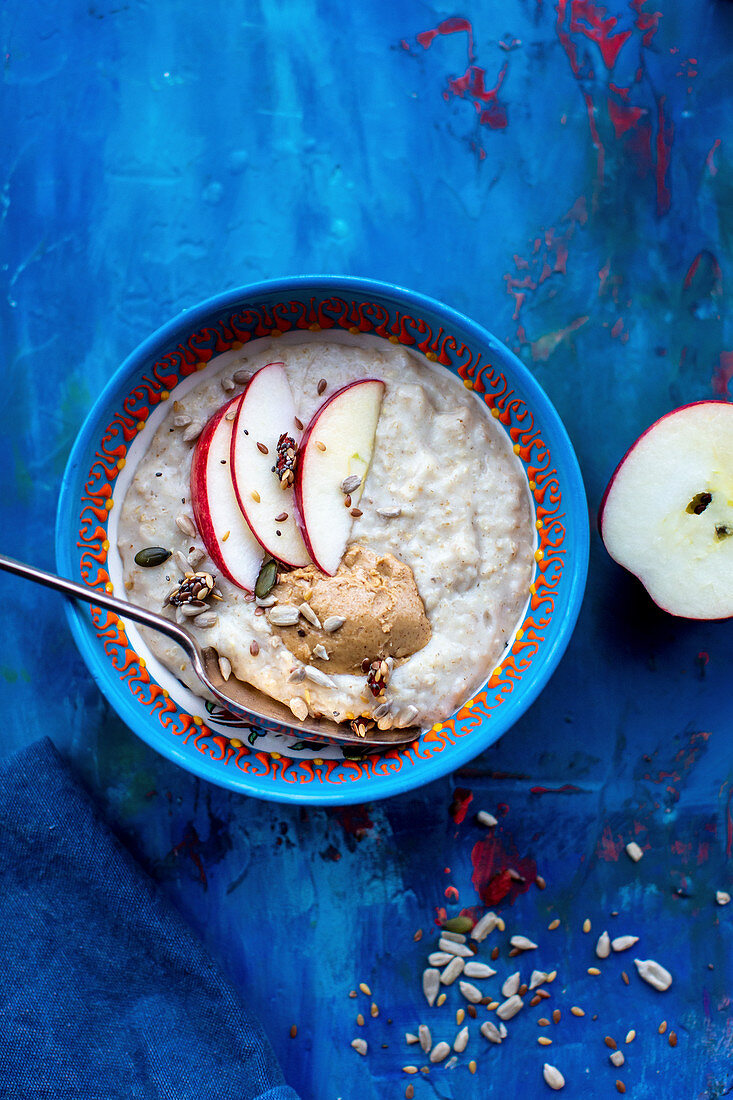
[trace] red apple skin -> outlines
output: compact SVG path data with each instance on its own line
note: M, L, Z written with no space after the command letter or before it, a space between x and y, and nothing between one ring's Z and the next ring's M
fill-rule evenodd
M208 553L218 568L232 583L246 591L251 591L232 575L226 566L218 539L215 533L206 501L206 471L209 449L215 430L224 415L241 401L243 394L239 394L218 409L206 424L196 443L192 458L190 481L192 507L197 528Z
M618 474L628 458L640 442L661 423L670 417L693 407L728 405L730 402L712 399L705 399L695 402L691 402L669 411L650 425L634 442L627 450L617 465L604 491L599 507L597 522L599 533L605 545L603 530L604 515L607 499ZM625 566L621 566L635 576L643 586L645 582L637 573ZM733 618L733 616L722 616L716 621L723 621ZM674 614L664 607L660 604L660 609L670 614ZM714 621L706 618L701 621ZM655 602L652 596L648 593L650 598Z
M639 443L664 420L685 410L696 406L709 405L713 406L730 404L728 402L708 399L691 402L670 411L653 423L632 443L616 466L603 494L599 507L597 522L599 533L603 539L603 517L606 503L609 493L619 471Z
M314 413L301 438L298 451L299 455L303 454L312 433L323 411L338 397L346 391L365 382L378 382L384 386L382 379L372 378L363 378L347 384L335 391L330 396ZM296 465L293 489L294 497L295 516L308 552L316 565L318 565L311 542L308 535L303 518L302 503L302 464L300 460Z

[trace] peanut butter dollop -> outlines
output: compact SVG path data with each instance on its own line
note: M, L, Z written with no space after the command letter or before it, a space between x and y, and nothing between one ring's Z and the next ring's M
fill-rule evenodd
M280 605L299 606L306 602L322 625L318 628L302 616L296 626L272 628L281 638L284 645L303 663L312 664L330 673L360 673L363 659L405 658L424 647L430 639L431 629L411 568L389 553L381 555L358 545L352 545L347 550L336 574L332 577L323 574L313 565L282 574L273 592ZM335 617L345 619L343 625L331 633L323 629L323 624ZM328 661L313 650L320 644L328 655Z

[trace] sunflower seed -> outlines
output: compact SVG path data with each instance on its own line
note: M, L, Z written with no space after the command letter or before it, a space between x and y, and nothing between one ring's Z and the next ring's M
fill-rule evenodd
M419 1042L422 1050L426 1053L430 1052L432 1045L432 1039L430 1030L427 1025L423 1024L419 1025L418 1034Z
M405 1039L407 1043L411 1045L419 1043L419 1039L418 1035L409 1032L405 1034Z
M195 547L189 553L187 557L189 568L196 570L197 566L205 559L206 555L202 549Z
M632 1042L636 1038L636 1033L635 1029L630 1029L625 1038L625 1043L628 1044Z
M504 998L508 998L517 993L520 983L520 972L515 972L506 979L501 987L501 991Z
M347 495L351 494L361 485L362 477L354 474L346 477L342 482L340 487L342 492Z
M441 937L452 942L464 944L466 943L466 936L464 933L443 927L441 930Z
M469 1030L468 1026L464 1026L457 1034L453 1043L453 1050L459 1053L463 1052L467 1045L469 1037Z
M439 940L438 949L450 954L465 957L471 957L473 953L470 948L463 944L456 943L442 936Z
M537 970L533 970L530 978L529 989L534 990L546 982L548 977L547 973Z
M269 620L272 625L281 626L293 626L298 622L300 615L298 608L285 605L275 607L270 611Z
M330 616L323 622L323 629L328 633L333 633L342 627L346 622L345 618L338 616Z
M315 613L307 602L304 602L299 605L299 610L303 617L316 628L320 629L321 625L320 621Z
M484 978L489 978L495 975L496 971L484 963L473 961L465 963L464 974L469 977L481 979Z
M716 901L718 905L723 906L729 904L731 900L731 896L728 892L719 890L716 893Z
M195 537L196 533L196 528L193 519L185 513L181 513L176 518L175 523L181 532L190 537Z
M308 708L304 699L298 697L294 697L289 702L289 706L291 711L296 718L301 721L304 721L308 715Z
M464 970L464 962L463 958L456 956L452 956L450 961L443 971L440 978L441 984L446 985L452 984Z
M609 1060L615 1067L619 1067L625 1063L625 1057L621 1051L618 1050L613 1052L609 1055Z
M597 942L595 950L596 956L601 959L607 958L609 956L611 949L611 943L609 935L607 931L603 931Z
M565 1080L561 1072L555 1067L545 1062L543 1069L543 1076L545 1081L550 1088L556 1091L562 1089L565 1085Z
M305 676L312 682L320 686L331 688L335 688L335 684L334 680L319 669L309 665L305 667Z
M503 1020L511 1019L514 1016L523 1008L524 1003L519 996L513 995L506 1000L496 1009L496 1013L499 1018Z
M438 994L440 985L440 970L433 968L428 968L423 971L422 982L423 992L430 1006L434 1004Z
M632 841L627 844L625 849L628 855L634 862L638 862L643 856L643 851L635 841Z
M219 656L218 660L218 664L220 672L224 681L228 681L231 675L232 669L230 660L224 656Z
M479 811L476 815L476 819L478 823L490 827L496 826L498 824L498 820L490 813L486 811Z
M358 1054L365 1056L367 1052L368 1048L368 1044L364 1039L360 1038L356 1038L351 1041L351 1046L356 1050Z
M431 967L442 967L457 957L444 952L433 952L428 957L428 961Z
M375 719L379 719L386 716L390 712L392 704L390 701L388 701L381 704L375 709L374 714Z
M500 1044L502 1041L502 1037L497 1027L489 1020L485 1020L480 1027L480 1033L489 1041L495 1044Z
M418 1073L418 1069L417 1066L411 1065L407 1065L402 1067L402 1071L407 1074L413 1075Z
M444 1061L450 1053L450 1046L445 1042L439 1042L429 1055L430 1063L438 1063Z
M180 607L181 614L184 619L200 617L202 613L208 610L208 605L201 601L190 601Z
M220 383L222 390L226 393L233 391L235 387L235 383L233 379L234 378L224 377L220 379Z
M399 517L402 511L400 507L396 507L377 508L377 514L386 519Z
M537 944L530 940L526 937L521 935L516 935L511 937L510 942L511 946L521 951L531 950L537 948Z
M203 430L203 424L197 421L193 421L184 431L182 436L183 442L192 442L197 439Z
M233 381L239 385L242 385L248 382L252 376L252 372L241 368L233 373Z
M628 935L617 937L611 941L611 947L614 952L620 952L626 950L635 945L638 941L639 937Z
M671 986L673 979L671 974L660 964L654 960L645 960L633 959L640 977L654 988L660 991L665 991Z
M459 981L459 989L461 993L467 1000L473 1004L477 1004L481 1001L483 996L482 991L472 984L464 981Z
M236 416L236 410L231 410L226 413L224 418L226 422L231 422L235 420Z
M409 724L416 718L419 712L418 708L413 705L409 705L405 710L403 716L405 722Z
M211 612L206 612L208 613L198 615L196 618L195 625L200 628L207 629L216 625L218 621L218 614Z
M500 918L494 913L490 911L485 914L477 923L474 927L471 933L471 938L478 942L482 942L494 929L498 927Z
M292 669L288 677L288 682L295 683L301 683L305 678L305 669L303 666L299 666Z
M256 596L255 599L256 606L266 608L274 606L277 602L277 598L273 595L269 595L263 598L261 598Z
M173 416L172 421L174 427L181 428L186 427L191 424L192 420L191 416L184 414L177 414Z
M181 573L185 576L186 572L190 571L190 563L188 559L181 551L177 550L174 554L174 560Z
M326 661L330 659L328 654L324 646L320 642L313 648L313 656L319 659Z

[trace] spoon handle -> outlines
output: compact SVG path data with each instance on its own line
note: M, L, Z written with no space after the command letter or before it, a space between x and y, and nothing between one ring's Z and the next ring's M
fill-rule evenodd
M8 557L0 553L0 569L56 590L68 596L111 611L121 616L164 633L182 647L192 659L198 658L192 638L179 625L163 616L100 591L58 576Z

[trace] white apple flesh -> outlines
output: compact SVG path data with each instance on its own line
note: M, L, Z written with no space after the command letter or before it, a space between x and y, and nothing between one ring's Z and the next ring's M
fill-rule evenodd
M231 467L236 498L253 534L262 547L277 560L294 567L307 566L310 558L296 520L292 487L281 488L280 478L272 469L277 463L277 444L283 434L291 437L297 446L302 432L295 425L296 412L292 393L283 363L273 362L264 366L250 379L238 409L231 440Z
M207 423L196 443L192 459L191 474L191 501L197 526L207 552L218 568L231 582L249 592L253 592L263 557L262 547L254 537L237 502L231 477L230 452L233 421L225 418L237 407L242 395L238 396L221 407Z
M379 379L363 379L348 385L335 392L315 413L302 438L295 480L295 501L298 518L310 556L320 570L330 576L336 573L353 526L352 509L357 509L371 459L385 385ZM351 506L345 506L346 495L341 487L346 479L357 475L361 480L351 492Z
M600 534L611 557L639 578L657 605L675 616L705 620L733 617L733 405L718 401L702 401L679 408L657 421L633 445L619 464L606 490L599 515Z

